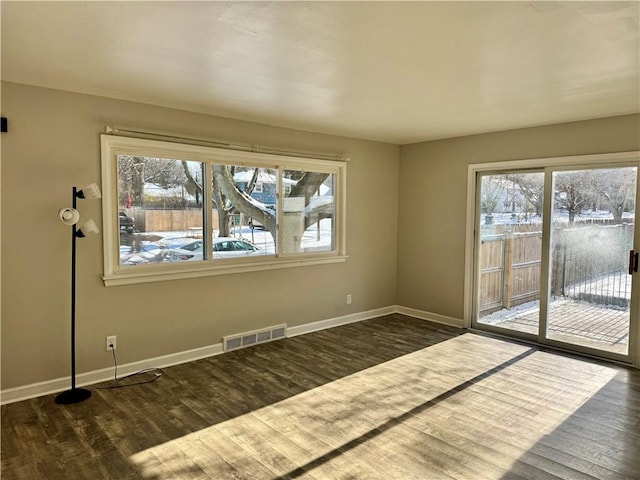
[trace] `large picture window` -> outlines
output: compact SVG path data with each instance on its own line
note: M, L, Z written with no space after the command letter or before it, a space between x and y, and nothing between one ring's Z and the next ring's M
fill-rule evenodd
M103 186L103 219L105 266L105 285L116 285L345 261L344 202L345 162L220 149L211 147L108 135L102 135Z

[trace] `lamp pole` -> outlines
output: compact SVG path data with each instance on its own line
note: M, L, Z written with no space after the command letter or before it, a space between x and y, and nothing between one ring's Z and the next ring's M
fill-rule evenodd
M76 388L75 330L76 326L76 241L78 236L85 237L80 230L79 232L74 222L71 227L72 229L71 264L71 389L58 394L55 399L55 403L60 404L72 404L81 402L91 397L91 391L81 388ZM75 186L72 189L72 208L76 211L77 201L77 197L84 198L82 191L78 192Z

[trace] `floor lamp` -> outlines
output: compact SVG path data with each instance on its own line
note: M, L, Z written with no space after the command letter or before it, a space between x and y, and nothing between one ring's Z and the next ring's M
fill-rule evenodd
M96 224L91 218L79 228L75 227L81 217L76 207L78 198L83 199L96 199L101 197L101 193L99 188L94 182L81 190L77 190L75 186L72 189L72 208L62 208L57 214L63 223L72 227L71 266L71 389L58 394L55 399L55 403L60 404L71 404L78 403L87 399L92 395L88 389L76 388L75 344L76 302L76 240L85 236L98 233L98 229Z

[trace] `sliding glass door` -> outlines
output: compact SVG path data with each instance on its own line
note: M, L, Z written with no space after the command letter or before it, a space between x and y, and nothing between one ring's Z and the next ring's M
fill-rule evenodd
M553 223L550 230L549 285L545 338L554 341L624 355L629 353L630 316L632 275L636 265L629 272L629 261L634 242L635 203L638 169L633 166L607 169L577 169L551 172L552 191L551 208Z
M638 162L623 164L546 167L539 170L486 171L478 173L476 187L474 310L472 326L581 352L626 361L630 359L632 339L637 337L638 319L633 283L639 260L634 247Z

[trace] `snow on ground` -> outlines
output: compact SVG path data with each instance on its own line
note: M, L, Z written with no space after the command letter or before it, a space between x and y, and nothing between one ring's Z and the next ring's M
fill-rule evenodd
M534 214L516 213L492 213L492 225L513 224L542 224L542 217ZM583 221L592 219L596 220L603 219L608 219L612 220L614 218L610 211L606 210L585 210L575 216L576 221ZM559 211L555 210L553 216L554 223L568 223L569 219L569 215L567 211ZM634 212L624 212L622 218L625 220L633 222L635 214ZM481 215L482 224L484 225L486 214Z
M492 313L488 315L481 316L480 319L481 323L491 325L497 325L507 321L526 316L536 314L539 309L539 301L536 300L512 307L509 309L503 309Z

